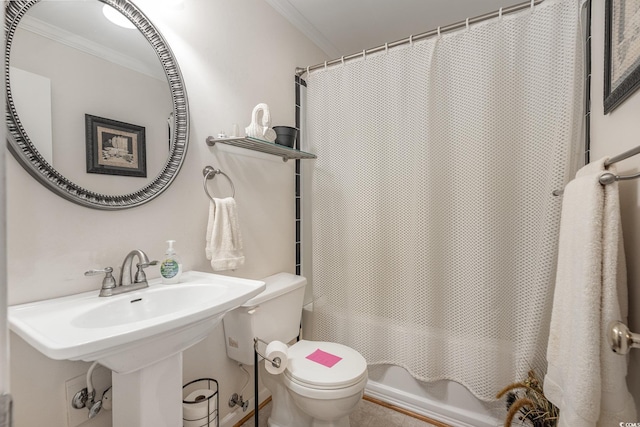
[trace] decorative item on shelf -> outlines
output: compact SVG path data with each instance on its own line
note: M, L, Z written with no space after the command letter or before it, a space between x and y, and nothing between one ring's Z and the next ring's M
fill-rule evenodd
M297 133L297 129L292 127L286 126L274 126L273 129L277 135L275 141L276 144L282 145L288 147L293 148L296 140Z
M232 134L229 136L233 137L231 138L240 137L240 133L238 124L237 123L233 123L232 126Z
M247 137L250 137L267 141L272 143L276 138L276 133L271 127L271 121L268 104L261 103L255 106L252 113L252 122L245 129Z
M536 375L534 370L529 370L528 376L524 381L513 383L507 386L498 393L496 398L500 399L506 394L506 399L508 412L503 426L507 427L511 426L516 414L521 422L534 427L555 427L558 421L559 409L545 397L542 384ZM521 393L519 389L524 389Z

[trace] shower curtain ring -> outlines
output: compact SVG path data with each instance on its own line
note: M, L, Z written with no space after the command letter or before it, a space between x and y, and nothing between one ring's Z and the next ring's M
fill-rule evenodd
M439 25L437 28L437 33L439 39L441 36L441 28Z
M466 18L466 29L468 32L469 28L469 18Z
M413 46L413 35L410 35L409 40L411 46Z
M366 60L366 49L363 49L362 56L363 54L363 59Z
M502 6L499 10L499 18L502 19L502 13L503 9Z

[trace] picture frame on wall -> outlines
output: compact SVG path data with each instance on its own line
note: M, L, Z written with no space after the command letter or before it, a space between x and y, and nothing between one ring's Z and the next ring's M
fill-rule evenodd
M604 113L607 114L617 107L640 87L640 0L606 0L605 5L605 70L604 93Z
M85 114L86 148L86 161L87 173L91 173L140 177L147 177L146 164L146 150L145 131L144 127L101 117Z

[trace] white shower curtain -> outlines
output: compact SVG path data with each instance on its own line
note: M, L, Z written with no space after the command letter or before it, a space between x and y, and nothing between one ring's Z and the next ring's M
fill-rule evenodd
M544 369L554 274L561 198L552 196L552 190L562 188L580 161L583 93L582 43L579 19L580 5L577 0L546 0L535 8L480 23L467 28L310 73L307 79L306 147L319 155L310 172L311 206L304 219L312 222L312 283L315 302L311 324L303 326L312 339L338 341L359 350L370 364L392 364L402 366L418 379L428 381L447 379L464 384L476 397L489 402L504 385L523 377L531 367Z

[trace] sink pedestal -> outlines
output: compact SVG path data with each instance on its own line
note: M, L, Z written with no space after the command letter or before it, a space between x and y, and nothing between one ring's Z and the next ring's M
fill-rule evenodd
M182 416L182 352L164 359L144 368L126 374L112 373L113 397L113 427L174 427L183 425Z

